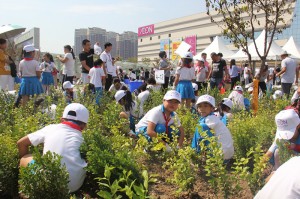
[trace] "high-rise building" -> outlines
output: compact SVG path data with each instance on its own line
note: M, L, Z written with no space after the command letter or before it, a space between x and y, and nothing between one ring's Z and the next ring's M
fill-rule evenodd
M17 49L18 48L23 48L23 46L28 45L34 45L35 48L40 49L40 29L38 28L33 28L23 33L22 34L15 37L14 40Z
M124 59L132 58L136 58L137 56L137 48L138 40L137 33L132 32L128 31L121 34L115 33L117 32L108 31L108 32L104 29L93 27L94 28L80 29L75 29L75 41L74 48L75 46L74 52L77 57L82 50L82 40L86 39L90 40L92 47L96 42L100 42L100 45L104 51L104 45L107 41L108 42L112 43L113 47L111 53L113 57L117 57L119 56L123 58Z
M110 31L108 32L107 33L107 38L106 42L108 42L112 43L113 48L112 49L111 53L112 57L115 57L120 55L117 52L118 47L117 44L117 38L119 34L115 32Z
M79 54L82 50L82 42L84 39L88 39L87 30L88 29L75 29L75 35L74 48L75 46L74 50L75 56L78 56Z
M129 31L123 32L125 33L120 34L119 43L120 52L120 56L125 60L129 58L136 58L137 56L138 38L137 33Z

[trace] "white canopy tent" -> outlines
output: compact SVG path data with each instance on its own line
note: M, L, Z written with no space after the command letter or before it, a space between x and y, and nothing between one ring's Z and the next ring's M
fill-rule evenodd
M283 52L282 48L279 46L274 42L272 42L267 58L267 60L277 60ZM265 39L265 30L263 30L261 34L259 36L255 41L260 55L263 55ZM254 42L248 46L249 54L250 52L251 56L252 60L260 60L255 48ZM241 49L236 53L231 58L238 60L244 60L248 59L248 57L246 53ZM269 38L267 42L269 43ZM267 46L268 48L268 43Z
M202 53L206 53L207 55L207 59L210 60L210 54L213 52L217 53L221 52L223 54L223 58L226 59L231 58L231 57L234 53L234 52L228 49L225 44L222 38L218 36L216 36L213 42L205 49L201 52L194 56L194 59L200 59Z
M282 49L286 51L290 54L291 54L292 59L293 58L300 59L300 46L296 43L295 42L293 36L291 36L288 41L283 47Z

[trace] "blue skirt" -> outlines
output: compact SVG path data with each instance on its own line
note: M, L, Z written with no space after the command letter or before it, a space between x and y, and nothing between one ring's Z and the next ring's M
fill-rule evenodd
M36 76L34 77L23 77L21 83L19 93L19 95L37 95L43 93L43 89L41 84L38 78Z
M193 88L192 83L191 81L185 80L180 80L176 88L176 91L180 93L182 99L194 99L195 97Z
M43 86L44 85L54 85L54 80L51 72L43 72L42 74L42 78L41 78Z

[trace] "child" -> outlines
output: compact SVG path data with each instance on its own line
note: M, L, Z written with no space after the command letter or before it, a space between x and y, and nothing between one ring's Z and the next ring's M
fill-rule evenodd
M127 85L123 82L120 81L120 79L116 78L113 79L113 84L110 86L109 91L110 92L114 92L120 90L128 90L123 88L126 87L127 89Z
M96 104L98 104L99 106L100 100L100 99L102 96L103 89L105 86L106 75L105 74L103 68L102 68L104 63L101 59L97 59L94 63L94 67L92 67L89 71L88 77L90 80L90 84L92 84L94 85L94 89L96 96Z
M196 67L195 71L196 75L196 82L198 86L199 90L200 90L204 89L206 92L207 86L206 78L209 74L208 68L204 65L204 59L196 59L197 63L196 61Z
M85 172L84 168L88 165L81 157L80 152L80 147L83 142L82 132L86 127L88 121L89 115L88 110L82 104L74 103L67 106L64 111L60 124L53 124L45 127L40 130L30 134L20 139L17 143L19 151L20 161L20 166L26 167L30 164L37 164L29 152L29 146L33 145L34 146L44 143L43 154L49 151L57 154L62 156L61 165L65 165L69 174L69 180L68 187L71 193L77 190L82 186L85 177Z
M24 55L24 59L20 62L19 66L19 70L22 77L22 81L20 87L19 94L22 98L22 105L24 106L28 101L29 100L29 96L38 95L44 92L41 84L39 80L41 75L39 64L36 60L33 60L33 59L35 55L35 49L33 45L27 45L23 47Z
M156 82L155 78L152 77L148 79L147 84L147 89L154 91L160 91L161 87L160 85L156 84Z
M240 86L235 86L234 90L231 92L228 98L233 101L233 107L234 109L239 111L240 110L246 109L245 108L243 92L243 88Z
M233 141L230 132L223 122L216 116L214 114L215 103L215 99L212 96L208 95L201 95L196 103L198 112L200 115L199 125L202 127L202 131L207 133L208 137L216 136L218 142L221 146L223 151L224 156L224 160L227 161L233 157L234 153ZM192 148L195 148L199 153L200 149L199 142L203 139L199 133L200 132L197 127L192 141ZM212 131L213 129L214 133L213 135Z
M181 102L181 97L179 92L173 90L169 90L164 96L163 100L163 104L151 109L146 114L139 122L136 126L136 133L144 135L149 141L154 137L157 137L158 134L166 133L169 139L172 140L172 131L171 125L176 125L179 129L179 133L180 133L178 141L179 147L183 147L182 146L184 139L184 131L182 126L181 126L179 118L175 112L178 108L178 107Z
M280 90L276 90L272 96L273 100L282 99L283 95L283 92Z
M66 103L68 104L72 103L73 100L77 98L76 94L77 93L73 91L73 89L74 85L70 83L72 82L69 81L65 81L63 84L64 94L66 98Z
M191 52L186 52L182 59L182 67L178 67L175 74L176 74L174 85L174 87L177 89L175 90L181 94L182 102L186 107L186 108L190 108L191 106L191 100L195 98L194 91L192 85L192 81L195 80L195 70L192 64L193 60L193 56Z
M192 101L192 113L197 113L196 103L199 97L198 95L198 91L199 89L198 84L194 83L192 83L193 88L195 97Z
M266 156L273 159L271 160L274 160L274 170L276 170L279 168L280 164L278 149L277 143L275 142L279 139L280 140L285 140L288 148L293 150L298 153L300 152L300 135L299 137L300 120L298 115L293 109L289 109L287 110L283 110L278 113L275 118L275 120L277 128L275 139L272 145L269 149L265 156Z
M220 118L220 119L226 126L228 125L228 121L230 121L231 120L233 116L231 112L231 110L233 106L233 102L228 98L224 98L219 104L218 108L218 112L217 112L216 116Z
M123 112L120 113L120 118L122 118L129 119L130 123L130 129L133 131L135 131L135 119L139 119L143 114L143 112L140 105L140 107L139 107L138 106L137 102L133 101L132 96L130 91L120 90L118 91L117 91L114 97L118 104L119 103L123 108Z
M51 54L49 53L47 53L43 56L44 62L42 62L40 66L40 70L42 71L42 76L41 81L42 79L42 85L45 93L49 95L50 93L50 85L54 85L54 80L52 74L52 73L55 68L54 64L52 64L50 58L51 58Z

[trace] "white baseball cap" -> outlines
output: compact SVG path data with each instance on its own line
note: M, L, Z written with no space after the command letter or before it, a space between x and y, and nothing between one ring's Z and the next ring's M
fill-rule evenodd
M249 87L248 90L248 92L252 92L253 91L253 87Z
M201 103L206 102L210 104L214 107L215 107L215 98L211 96L206 94L207 95L203 95L199 97L196 103L196 105L200 104Z
M240 91L243 92L243 90L242 86L237 85L239 86L235 86L234 90L236 91Z
M278 113L275 118L276 126L277 124L277 132L281 139L289 140L293 137L297 127L300 123L300 119L297 113L292 109L287 109L289 110L283 110Z
M281 55L289 55L289 54L286 50L282 52Z
M232 100L228 99L230 98L223 98L222 103L223 104L230 108L231 110L233 106L233 104Z
M275 100L282 97L283 96L283 92L280 90L276 90L272 96L274 100Z
M181 101L181 97L180 93L174 90L170 90L165 94L163 99L166 100L170 100L175 99L179 101L180 103Z
M28 52L32 52L36 50L34 46L32 45L27 45L23 47L23 51Z
M65 107L63 114L63 117L61 118L68 119L84 122L82 123L87 123L89 118L89 112L86 107L81 104L77 103L72 103Z
M117 102L118 102L126 95L126 91L124 90L120 90L116 92L115 96L114 96Z
M182 58L194 59L193 58L193 54L191 52L187 52L185 53L184 53Z
M74 85L69 81L67 81L63 83L63 89L70 89L74 87Z
M192 83L193 89L194 91L198 91L198 85L196 83Z

